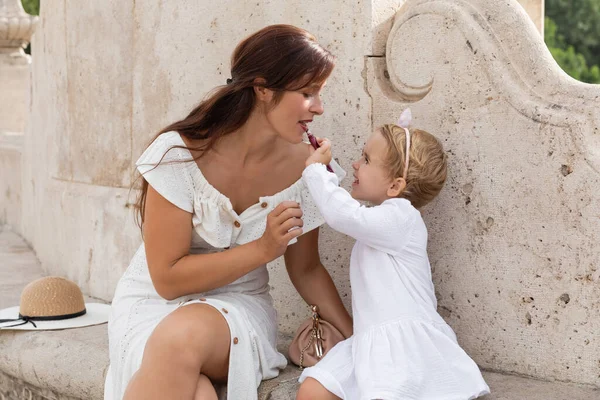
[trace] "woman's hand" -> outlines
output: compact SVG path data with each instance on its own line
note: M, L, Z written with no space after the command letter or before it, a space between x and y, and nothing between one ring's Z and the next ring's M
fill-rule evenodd
M277 206L273 211L268 214L265 231L262 237L257 240L259 247L268 259L272 260L284 254L287 248L289 241L299 236L303 233L302 228L303 224L302 215L302 211L298 203L291 201L284 201Z
M317 142L320 147L316 149L310 148L310 155L306 161L305 165L308 166L314 163L321 163L327 166L331 161L332 157L331 148L331 142L327 139L317 138Z

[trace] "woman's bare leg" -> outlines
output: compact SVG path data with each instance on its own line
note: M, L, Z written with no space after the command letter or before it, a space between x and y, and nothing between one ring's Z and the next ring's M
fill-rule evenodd
M197 385L194 400L218 400L218 396L212 383L209 378L205 375L201 374Z
M340 400L340 398L335 395L327 390L320 382L312 378L306 378L302 383L297 394L296 400Z
M211 306L203 304L190 304L175 310L161 321L150 337L145 348L141 366L129 383L124 396L123 400L154 399L194 399L199 385L204 389L204 381L200 382L201 374L214 381L226 381L228 372L230 343L231 339L228 324L222 315Z

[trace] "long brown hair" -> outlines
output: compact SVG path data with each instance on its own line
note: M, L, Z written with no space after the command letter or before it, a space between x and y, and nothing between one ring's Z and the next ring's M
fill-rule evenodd
M172 131L176 132L193 142L202 141L202 146L188 149L200 152L198 158L213 146L218 139L239 129L247 122L255 105L254 87L260 78L260 85L275 92L271 106L277 105L285 91L298 90L311 84L324 82L333 70L335 58L331 53L318 44L315 37L305 30L289 25L272 25L259 30L238 44L231 58L231 77L226 85L217 87L196 107L182 120L169 125L160 131L153 140L161 134ZM142 188L135 205L137 209L136 219L140 228L143 224L148 183L142 176Z

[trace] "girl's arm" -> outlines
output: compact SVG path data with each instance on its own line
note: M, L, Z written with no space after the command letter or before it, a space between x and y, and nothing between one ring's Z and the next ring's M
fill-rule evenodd
M407 205L396 202L385 202L379 206L369 207L361 206L359 202L351 197L350 193L338 186L338 179L336 175L328 172L323 164L314 163L306 167L303 173L303 179L309 190L319 210L327 223L334 229L368 245L389 253L395 253L403 244L408 232L414 225L418 212Z
M299 237L297 243L290 245L284 255L285 264L292 283L305 301L311 305L317 305L322 318L331 323L347 338L352 335L352 319L343 304L336 288L329 274L320 261L318 247L319 227Z
M266 232L260 239L222 252L209 254L189 254L192 231L192 214L179 208L166 199L149 185L146 202L144 228L143 226L145 248L150 275L157 293L169 301L184 295L206 292L230 283L267 262L271 261L284 253L289 241L303 232L301 228L290 230L301 225L300 217L303 213L296 202L284 202L269 214Z

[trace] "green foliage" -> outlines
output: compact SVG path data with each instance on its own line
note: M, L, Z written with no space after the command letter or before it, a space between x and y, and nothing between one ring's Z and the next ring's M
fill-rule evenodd
M596 65L588 67L585 59L582 54L575 52L573 46L569 46L566 50L558 48L550 48L550 51L557 63L572 77L583 82L594 83L600 83L600 68Z
M22 4L24 9L28 14L35 15L39 15L40 5L40 0L22 0Z
M26 12L31 15L39 15L40 5L40 0L21 0L22 2L23 7L25 11ZM25 50L26 54L31 54L31 48L29 44Z
M573 46L575 52L583 55L589 65L600 65L600 0L545 0L545 15L555 22L562 37L567 45Z
M577 51L575 47L563 33L563 29L559 29L556 23L550 17L546 17L544 33L545 41L553 57L566 73L578 80L589 83L600 83L600 68L596 64L589 67L585 56ZM598 18L600 24L600 12Z

